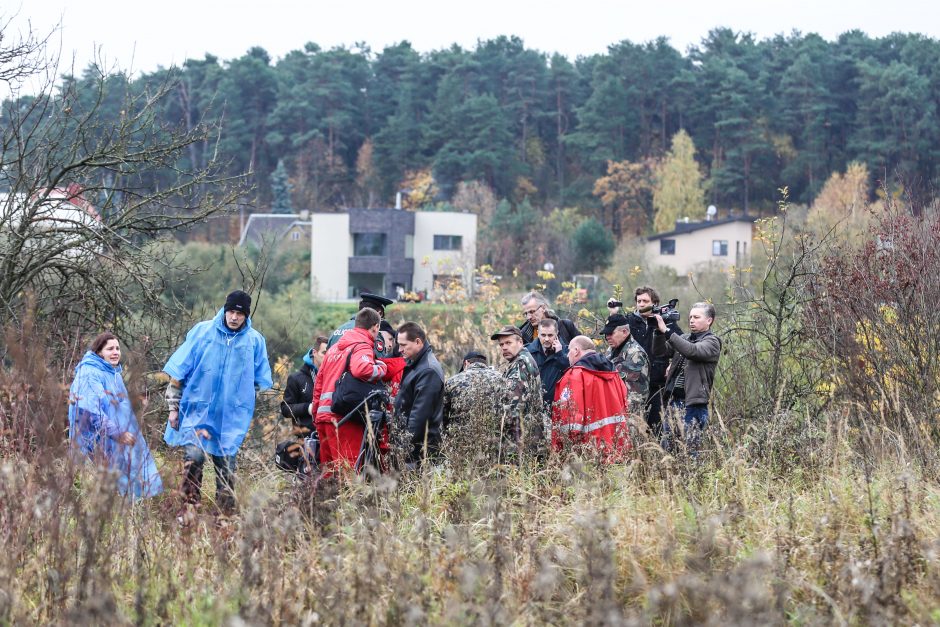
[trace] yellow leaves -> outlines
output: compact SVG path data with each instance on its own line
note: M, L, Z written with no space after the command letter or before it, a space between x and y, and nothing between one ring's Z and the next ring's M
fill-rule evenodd
M538 189L531 180L526 177L521 176L516 179L516 185L513 194L516 199L521 202L524 198L536 196Z
M422 258L421 263L422 267L427 267L430 263L430 255L426 255Z
M512 275L515 279L516 278L519 276L519 271L518 267L517 267L512 270Z
M578 312L579 319L580 318L591 318L593 317L593 313L587 309L585 308L581 308Z
M431 203L439 192L436 182L430 169L424 169L416 171L407 171L405 177L401 184L401 189L407 190L407 194L403 194L402 204L404 208L411 209L416 209Z
M287 355L283 355L277 359L274 366L274 375L279 379L285 378L290 372L292 365L292 361Z
M889 305L885 304L886 305L882 305L880 309L883 320L888 324L893 325L897 323L898 319L898 315L897 310Z
M535 273L541 280L547 281L555 278L555 274L549 271L545 270L539 270Z
M566 290L573 289L576 287L576 283L569 281L565 281L561 283L561 287Z
M632 279L633 278L634 279L642 273L642 268L638 265L636 265L631 268L629 272Z

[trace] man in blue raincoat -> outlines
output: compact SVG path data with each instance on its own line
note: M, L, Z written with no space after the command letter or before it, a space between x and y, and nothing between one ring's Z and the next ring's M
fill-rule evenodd
M216 473L216 504L224 515L235 511L234 477L237 453L249 429L253 416L256 392L272 387L272 378L264 337L251 327L250 313L251 297L243 291L234 291L228 295L224 306L213 319L198 323L188 333L185 341L173 354L163 369L171 378L166 394L170 413L164 439L169 446L184 446L184 475L182 489L187 506L195 506L200 502L203 468L207 454L212 460Z

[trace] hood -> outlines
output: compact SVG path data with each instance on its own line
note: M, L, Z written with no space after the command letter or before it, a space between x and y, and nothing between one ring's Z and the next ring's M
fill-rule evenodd
M611 361L601 354L597 352L593 352L586 355L576 362L575 366L582 366L591 370L611 372L615 370L615 369Z
M303 355L302 359L303 363L310 367L312 370L316 371L317 369L313 361L312 356L313 348L311 348Z
M344 333L337 342L335 346L338 346L339 350L343 351L355 344L366 343L373 347L374 339L367 329L354 327Z
M220 309L213 320L217 329L221 332L227 335L237 335L245 332L251 328L251 318L246 316L245 322L239 331L233 331L227 327L224 317L225 312L223 307Z
M84 355L76 367L76 371L80 367L84 366L88 367L92 367L98 370L112 374L121 372L122 368L120 364L117 367L113 366L97 354L89 350Z

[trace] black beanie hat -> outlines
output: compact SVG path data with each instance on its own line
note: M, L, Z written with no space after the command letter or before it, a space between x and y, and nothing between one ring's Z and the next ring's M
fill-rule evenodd
M227 296L224 307L224 312L233 311L237 311L244 314L246 317L249 316L251 305L251 296L245 292L240 290L237 290L232 292Z

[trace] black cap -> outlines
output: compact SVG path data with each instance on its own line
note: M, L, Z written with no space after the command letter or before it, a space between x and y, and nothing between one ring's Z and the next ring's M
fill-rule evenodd
M375 294L364 292L359 294L360 302L365 301L375 303L383 308L394 303L394 301L386 297Z
M244 315L249 317L252 299L249 294L241 290L237 290L232 292L227 296L224 307L224 312L233 311L237 311L244 314Z
M386 320L382 319L380 323L380 331L384 331L387 332L394 337L396 336L396 332L393 326Z
M625 315L618 313L616 313L609 316L604 327L600 333L605 336L612 334L614 330L621 326L628 325L629 321Z
M464 356L463 360L465 361L473 359L481 359L488 362L487 356L480 352L475 350L471 350Z
M522 331L517 327L512 325L507 325L502 327L499 331L491 335L491 340L496 340L500 337L515 335L523 339Z
M475 350L471 350L465 355L461 364L460 372L463 372L465 370L467 361L471 361L474 363L488 363L488 360L485 354Z

